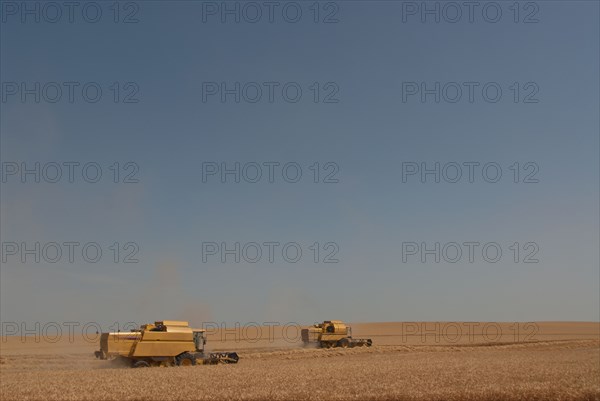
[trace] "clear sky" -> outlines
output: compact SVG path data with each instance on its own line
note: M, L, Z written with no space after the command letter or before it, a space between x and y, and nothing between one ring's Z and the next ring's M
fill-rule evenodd
M507 321L552 320L599 320L599 87L599 2L591 1L476 2L471 10L461 2L307 1L270 3L178 1L83 2L75 9L32 1L1 3L1 230L2 252L0 305L1 321L142 322L173 318L235 322L308 322L336 318L352 321L468 320ZM82 247L95 242L103 254L95 264L84 259ZM435 171L438 162L440 177L420 174L424 168ZM67 242L77 242L70 262ZM476 242L471 261L466 243ZM292 264L297 248L303 255ZM502 257L492 263L498 247ZM57 163L63 175L56 180ZM103 174L94 182L98 166ZM455 180L458 165L463 175Z

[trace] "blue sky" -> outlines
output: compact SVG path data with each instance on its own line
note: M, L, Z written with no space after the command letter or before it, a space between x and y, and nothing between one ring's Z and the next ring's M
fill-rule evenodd
M194 320L311 322L331 318L358 321L446 320L599 320L599 307L599 41L598 3L591 1L521 3L516 23L512 2L494 2L503 12L497 23L486 21L477 7L471 24L464 15L456 24L405 13L408 2L376 1L319 2L319 23L314 23L314 2L295 2L303 13L298 23L287 22L276 8L273 23L264 18L254 24L204 13L207 7L224 7L222 2L178 1L138 1L135 7L120 3L119 23L113 23L112 2L99 1L102 19L90 24L76 9L74 22L35 20L2 2L1 59L2 102L0 116L2 168L57 162L99 163L104 176L95 184L76 176L73 182L34 182L32 176L8 175L1 185L1 237L5 243L98 242L105 256L96 264L83 260L33 263L8 254L2 262L0 304L3 321L151 321L170 317ZM413 256L402 262L402 243L462 243L470 241L499 244L504 256L492 264L476 253L475 262L436 263ZM298 242L304 256L295 264L276 256L275 262L237 263L213 255L202 261L202 243L269 243ZM474 182L438 183L413 176L402 182L403 163L497 163L503 171L499 182L488 183L477 169ZM216 175L202 182L203 167L210 163L297 163L303 170L299 183L287 183L276 169L275 182L235 182L230 174L224 184ZM434 88L436 84L476 82L473 103L465 95L457 103L411 94L403 103L403 89L408 81ZM257 103L202 92L213 81L231 89L236 84L276 82L273 103L264 95ZM12 83L32 88L36 84L78 82L72 104L64 93L57 103L12 94ZM139 263L113 263L110 244L137 243ZM84 100L80 89L89 82L102 88L102 96L96 104ZM285 101L281 89L288 82L303 89L299 102ZM120 180L136 166L136 183L113 183L114 162L119 162ZM503 90L496 103L484 100L481 90L488 82ZM538 263L523 263L527 243L536 243ZM337 263L322 263L328 242L335 242ZM321 182L335 168L337 183ZM319 183L314 183L312 165L319 162ZM535 167L536 184L522 181ZM317 264L311 247L316 241L321 249ZM514 183L514 162L519 162L519 183ZM136 103L122 102L133 90ZM511 245L521 247L517 264ZM319 84L319 102L314 103L315 82ZM335 103L322 102L334 90ZM119 89L119 102L113 102L115 83ZM131 12L137 23L122 23ZM322 23L331 12L337 23ZM527 15L539 22L523 23Z

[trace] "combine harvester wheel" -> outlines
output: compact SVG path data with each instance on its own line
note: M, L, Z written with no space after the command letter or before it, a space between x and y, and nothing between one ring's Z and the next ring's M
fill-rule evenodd
M196 357L193 355L189 353L184 353L176 357L176 365L179 366L195 366L196 364Z

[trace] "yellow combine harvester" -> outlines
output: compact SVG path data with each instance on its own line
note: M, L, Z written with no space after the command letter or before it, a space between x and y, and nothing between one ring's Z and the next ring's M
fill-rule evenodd
M325 321L321 324L317 324L301 331L301 336L302 340L305 345L316 344L323 348L341 347L344 348L353 347L372 346L372 339L352 339L351 328L341 321L335 320L330 321Z
M189 327L189 323L184 321L159 321L152 324L143 324L139 330L133 330L129 333L102 333L100 339L100 350L95 352L95 356L100 359L106 359L123 358L130 361L132 367L167 366L191 366L199 364L237 363L239 358L236 352L226 352L205 354L204 347L206 341L204 329L193 329Z

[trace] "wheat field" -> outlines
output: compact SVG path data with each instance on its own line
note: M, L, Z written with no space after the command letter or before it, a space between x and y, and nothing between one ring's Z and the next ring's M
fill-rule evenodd
M338 349L304 348L298 342L275 340L249 342L243 338L227 338L216 331L208 338L213 350L239 350L240 362L236 365L229 365L132 369L120 362L95 360L91 353L97 345L79 341L64 343L32 342L14 338L3 338L0 359L0 396L4 400L436 400L600 400L600 335L598 323L548 323L537 323L538 329L534 336L515 336L508 323L502 325L502 336L472 336L459 340L448 331L439 337L430 330L427 335L411 334L416 326L397 323L355 324L355 337L371 335L376 345L370 348Z

